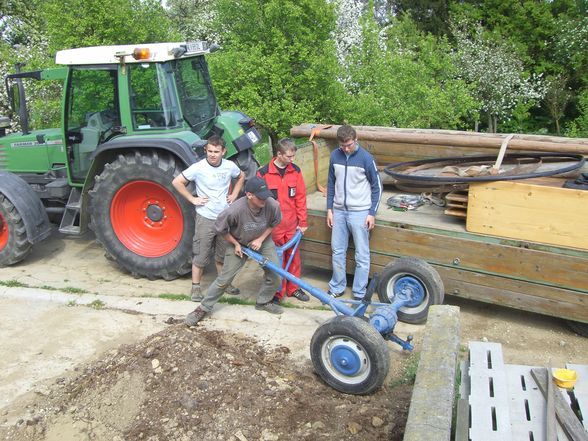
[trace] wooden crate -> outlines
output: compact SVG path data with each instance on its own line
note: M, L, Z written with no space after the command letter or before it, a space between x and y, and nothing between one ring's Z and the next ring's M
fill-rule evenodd
M478 183L470 185L469 192L466 226L467 231L484 234L588 250L587 220L588 216L588 191L530 184L519 181L504 181L501 182Z

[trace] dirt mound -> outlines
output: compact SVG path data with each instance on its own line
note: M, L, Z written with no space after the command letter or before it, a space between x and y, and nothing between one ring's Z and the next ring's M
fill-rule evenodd
M205 330L199 327L190 329L178 323L134 345L123 346L96 362L78 371L78 375L69 379L60 378L29 406L30 414L6 430L0 430L0 437L9 440L61 441L78 440L145 440L152 441L175 440L283 440L322 439L401 440L410 402L411 386L385 387L370 396L354 396L341 394L327 386L313 373L310 361L300 365L293 362L286 347L265 348L250 338L226 332Z

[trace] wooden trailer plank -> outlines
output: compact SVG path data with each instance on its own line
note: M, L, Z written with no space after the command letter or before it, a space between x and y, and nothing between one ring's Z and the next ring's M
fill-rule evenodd
M433 265L440 275L444 283L446 293L456 296L514 308L527 311L564 318L581 322L588 322L588 295L574 291L538 285L528 282L523 282L500 277ZM330 245L318 242L304 241L301 246L301 251L304 264L326 269L331 269L331 252ZM395 261L395 259L384 255L372 254L370 273L381 272L386 265ZM351 271L354 264L353 253L350 249L347 256L347 268Z
M490 274L566 288L588 291L588 260L572 256L559 256L556 260L553 254L545 252L476 241L463 238L415 231L402 228L383 225L377 225L371 235L370 248L384 254L397 257L408 255L421 258L431 263L456 267L471 271L482 271ZM325 223L325 218L311 213L309 217L309 228L305 235L309 240L330 240L330 231Z
M563 429L572 440L577 441L588 441L588 433L579 421L563 397L559 392L554 395L556 414L557 418ZM531 371L533 378L544 396L546 396L547 390L547 382L545 376L545 368L532 368ZM552 380L549 374L549 380Z
M571 364L567 364L566 368L576 371L578 379L574 388L573 392L576 399L583 418L581 421L585 429L588 430L588 365Z

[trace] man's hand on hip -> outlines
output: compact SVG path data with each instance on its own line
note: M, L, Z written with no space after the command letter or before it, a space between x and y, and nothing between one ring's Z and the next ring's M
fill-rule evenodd
M366 216L365 225L368 230L372 230L375 226L375 216L371 215Z

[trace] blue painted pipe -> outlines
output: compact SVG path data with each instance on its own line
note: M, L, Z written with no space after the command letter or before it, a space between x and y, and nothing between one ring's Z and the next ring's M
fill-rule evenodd
M411 337L405 341L394 335L393 330L398 320L396 315L400 309L415 302L415 297L421 297L422 294L411 289L404 289L396 293L392 304L362 301L342 300L337 299L297 277L287 271L292 259L293 253L285 269L276 265L265 257L247 247L242 247L243 252L263 267L265 267L289 281L293 282L331 308L338 315L354 316L362 318L369 305L378 307L370 316L370 324L384 337L397 343L407 350L412 350L414 346L410 345ZM276 247L277 254L281 261L284 251L292 247L297 247L303 234L298 230L293 238L281 247ZM347 303L359 305L354 309L346 305ZM367 291L372 293L374 289L370 286ZM375 283L375 277L370 284Z
M356 315L354 310L321 290L312 286L301 279L293 275L279 266L270 261L262 255L246 247L242 247L243 253L252 258L263 267L266 267L287 280L296 284L317 298L322 302L329 305L337 314L342 314L350 316Z

